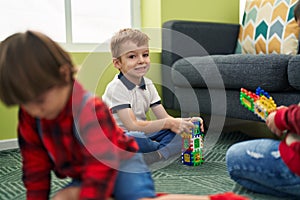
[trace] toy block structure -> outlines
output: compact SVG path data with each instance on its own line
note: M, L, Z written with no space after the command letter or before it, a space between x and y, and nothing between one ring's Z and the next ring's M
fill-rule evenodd
M197 166L203 163L204 162L203 157L204 134L200 129L201 125L201 121L196 121L192 123L194 123L195 127L196 128L192 129L190 133L184 133L180 136L182 136L182 163L186 165L193 166Z
M240 93L240 100L241 104L249 110L256 114L256 115L264 121L265 121L268 116L272 111L276 110L277 105L275 103L272 97L265 91L259 87L258 86L255 93L254 93L243 88L241 88Z

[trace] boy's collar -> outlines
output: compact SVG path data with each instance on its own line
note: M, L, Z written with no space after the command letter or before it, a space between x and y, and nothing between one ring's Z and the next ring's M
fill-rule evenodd
M122 83L126 86L128 90L131 90L135 88L136 86L136 85L127 79L121 71L118 75L118 79L120 79ZM146 86L145 81L143 76L142 79L139 85L139 88L145 90L146 90Z

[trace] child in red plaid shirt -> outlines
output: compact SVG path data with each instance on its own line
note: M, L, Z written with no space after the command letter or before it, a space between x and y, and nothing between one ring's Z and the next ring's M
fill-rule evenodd
M45 35L37 32L29 31L23 33L16 33L1 42L0 47L0 99L6 106L19 105L18 140L22 156L23 168L23 180L27 193L27 199L40 200L50 198L51 171L55 172L56 176L60 178L70 177L72 182L56 193L52 199L90 199L102 200L112 198L125 200L150 199L154 198L161 199L221 199L244 199L231 193L208 196L180 195L167 195L156 197L153 180L149 171L141 155L137 153L138 147L134 139L125 135L123 130L117 126L106 105L98 98L91 95L74 78L75 70L69 55L56 43Z

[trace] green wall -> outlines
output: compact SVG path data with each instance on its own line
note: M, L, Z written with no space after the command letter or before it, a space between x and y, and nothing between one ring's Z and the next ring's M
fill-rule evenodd
M0 140L16 138L17 134L16 132L17 120L17 107L13 107L9 108L4 107L4 106L0 101L0 121L1 119L0 126Z
M150 36L151 62L151 69L148 74L149 79L150 78L159 86L161 82L160 69L160 61L161 33L160 29L162 24L166 21L176 19L198 21L206 21L232 23L238 23L239 19L239 0L216 0L212 1L202 0L190 0L186 1L178 0L141 0L141 25L144 31ZM73 59L75 64L78 65L79 70L77 74L78 78L88 90L96 92L100 96L103 94L106 84L113 78L117 71L111 64L111 58L109 53L71 53ZM17 107L7 108L0 102L0 140L16 138L17 114ZM159 92L162 90L158 87Z
M167 21L172 20L180 20L203 21L214 22L235 23L239 23L239 0L215 0L211 1L205 0L190 0L186 1L178 0L141 0L142 23L142 27L161 27L161 24Z
M198 21L220 22L229 23L239 23L239 0L215 0L211 1L205 0L190 0L186 1L178 0L161 0L161 21L163 22L176 19Z

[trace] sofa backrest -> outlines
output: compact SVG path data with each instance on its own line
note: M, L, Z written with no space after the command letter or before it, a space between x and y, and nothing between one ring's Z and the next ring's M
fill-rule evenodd
M173 94L174 87L170 78L171 76L171 68L174 62L183 57L212 55L221 54L232 54L235 50L240 24L226 24L207 22L199 22L187 21L173 20L164 23L162 31L162 83L163 89L162 102L166 108L173 108L176 104L176 98Z

